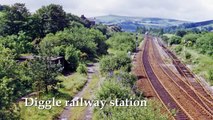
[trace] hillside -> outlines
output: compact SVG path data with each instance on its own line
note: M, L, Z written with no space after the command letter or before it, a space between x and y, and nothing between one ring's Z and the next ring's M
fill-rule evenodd
M192 23L185 23L179 26L179 27L187 29L191 29L196 28L205 30L209 31L213 30L213 20L209 20L207 21L198 22Z
M120 16L114 15L109 15L105 16L99 16L94 18L94 19L96 22L97 23L102 23L108 25L116 24L120 26L125 31L136 31L134 30L138 27L136 26L144 26L148 28L162 28L170 26L176 26L185 23L189 23L188 21L184 21L171 19L158 18L154 18L136 17Z

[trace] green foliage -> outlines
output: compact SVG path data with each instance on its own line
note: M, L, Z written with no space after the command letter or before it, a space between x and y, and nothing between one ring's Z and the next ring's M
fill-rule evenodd
M94 120L168 120L169 118L167 114L162 114L161 110L163 107L160 103L153 100L147 101L149 104L145 107L141 107L135 106L131 107L127 106L117 107L106 106L104 109L100 110L95 109Z
M66 15L68 20L72 22L70 23L69 27L73 27L73 22L75 24L76 23L77 27L79 25L83 27L84 26L85 27L90 26L90 25L89 21L86 21L77 16L70 13L67 13ZM75 26L75 25L74 24L74 26Z
M98 24L92 27L96 29L97 29L103 33L105 35L106 35L108 31L107 30L107 26L102 24Z
M79 64L78 69L77 67L77 72L81 74L87 74L87 68L85 64Z
M182 47L183 46L179 45L174 48L174 49L177 54L180 54L182 50Z
M72 45L68 47L67 47L65 51L65 60L67 60L70 65L70 68L73 70L75 70L77 67L79 63L80 55L80 51L75 49Z
M128 72L119 71L121 72L119 72L114 75L115 79L116 79L124 85L128 86L132 88L134 86L137 79L135 75L127 73Z
M126 52L135 50L136 44L136 42L134 36L129 33L114 33L107 41L107 45L108 43L109 47L115 50L122 51Z
M18 115L16 107L17 107L14 103L13 105L14 99L15 101L17 97L21 97L16 93L20 93L21 89L22 86L18 83L20 83L18 79L17 81L17 77L18 77L16 69L17 69L17 65L15 61L12 59L14 59L14 55L12 51L10 49L6 48L4 48L1 44L0 47L0 86L0 99L1 97L0 104L0 118L5 119L18 119ZM21 93L22 95L25 93Z
M181 37L177 36L172 36L169 40L169 44L171 45L176 44L180 44L181 42Z
M188 59L192 58L191 57L191 54L188 52L185 53L185 58Z
M44 36L46 34L50 33L54 33L58 31L62 30L66 27L68 27L69 23L67 17L66 19L66 14L62 7L63 6L52 4L51 4L47 6L43 6L42 8L38 9L34 15L34 16L39 19L38 20L42 26L39 30L43 32L42 36Z
M124 87L121 83L114 81L116 80L110 79L105 81L104 82L101 87L101 88L97 93L96 97L98 98L96 99L103 100L112 100L117 98L119 100L124 100L131 97L130 96L131 91L128 87Z
M200 35L196 34L190 33L191 34L186 34L182 39L182 43L187 45L188 46L193 46L196 42L196 41L199 36Z
M209 70L208 73L208 78L211 82L212 84L213 78L213 70Z
M57 89L57 85L60 81L56 78L60 73L62 69L61 66L61 64L53 59L54 57L55 59L55 54L53 50L51 49L52 47L50 43L45 43L45 45L41 47L39 52L39 56L34 56L34 58L30 63L31 74L33 79L34 87L36 91L40 91L44 89L42 88L45 88L45 92L49 93L47 92L49 91L48 89L50 86L51 90L55 90Z
M63 45L64 47L72 45L83 53L85 53L90 56L94 56L97 54L105 54L107 50L107 47L105 43L106 38L100 31L93 29L89 29L81 27L75 27L70 29L66 29L63 31L57 32L55 35L51 34L49 34L44 38L40 44L43 45L43 42L48 41L52 43L53 45L53 47L59 47Z
M24 4L18 3L17 3L13 5L4 10L4 13L3 17L0 17L0 34L3 35L9 35L16 34L20 31L23 30L21 31L26 31L28 26L27 27L27 22L28 18L30 15L29 11L27 9Z
M0 43L0 59L1 57L0 62L0 78L2 78L6 76L10 76L10 77L14 76L14 69L16 65L15 61L13 60L15 56L14 55L12 51L10 49L6 48L4 48Z
M12 35L4 37L0 37L0 44L4 45L3 46L12 50L14 50L14 52L18 55L22 53L27 53L33 51L32 48L32 44L30 42L30 37L25 34L25 33L21 31L17 34L19 35Z
M167 43L169 42L169 38L165 35L164 35L160 38L163 38L161 39Z
M109 55L105 56L102 58L101 57L100 64L100 69L102 73L106 73L112 71L122 69L125 71L130 71L131 65L131 60L127 55L126 53L122 53L122 54L113 55Z
M176 33L177 36L182 37L188 33L184 30L178 30Z
M196 42L196 46L199 51L204 54L213 55L213 33L207 33L198 38Z
M162 115L160 111L162 107L156 102L152 101L147 101L149 102L148 106L144 107L134 106L121 106L123 107L115 106L111 106L107 105L102 109L96 107L94 111L94 117L92 118L99 120L109 120L113 119L118 120L124 120L135 119L139 120L143 119L162 120L167 120L168 118L168 116L166 115ZM130 87L125 83L127 82L120 82L120 80L117 79L117 74L116 76L106 79L103 83L99 91L97 92L96 97L97 99L102 100L104 100L103 99L108 101L117 99L118 100L122 100L131 99L132 101L137 100L143 100L143 98L141 96L137 97L133 94L132 93ZM132 75L128 75L128 73L124 73L121 81L126 81L124 80L127 79L133 79L129 81L134 81L135 79L136 78L132 78Z

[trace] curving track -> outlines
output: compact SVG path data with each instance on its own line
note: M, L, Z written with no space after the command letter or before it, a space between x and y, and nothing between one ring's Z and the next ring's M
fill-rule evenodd
M148 59L148 55L149 53L148 48L149 44L146 40L145 44L142 59L144 66L145 69L148 77L150 81L151 82L153 87L156 91L160 98L167 107L167 108L171 109L175 109L179 111L177 114L177 116L175 118L179 120L187 119L188 118L187 116L181 109L174 100L169 94L166 89L162 86L157 77L152 69ZM148 38L149 37L145 38L148 39Z
M154 43L153 42L153 38L149 36L146 36L145 41L144 49L143 51L142 60L147 76L156 92L159 96L162 101L167 107L169 109L174 109L178 110L177 114L175 117L175 119L183 120L188 119L194 119L209 120L213 119L211 109L211 104L206 104L206 101L203 101L202 97L198 96L197 92L196 92L189 86L181 80L167 67L162 66L163 62L158 52Z
M173 78L174 82L175 82L191 96L195 100L202 106L212 114L213 114L213 100L211 95L203 88L199 82L190 82L192 80L188 80L186 79L190 79L195 78L193 74L187 69L185 65L180 62L178 58L169 50L164 46L165 45L160 44L165 52L170 56L174 64L178 71L186 80L182 80L179 76L174 73L170 68L164 65L163 68L166 73ZM153 48L155 52L154 52L156 57L157 56L159 59L159 61L161 64L165 64L160 55L157 49L157 47L152 40L154 46ZM183 66L184 65L184 67L180 67L179 65ZM178 64L176 63L178 60ZM196 87L193 86L196 85ZM158 42L159 44L159 39ZM186 82L187 80L188 82Z

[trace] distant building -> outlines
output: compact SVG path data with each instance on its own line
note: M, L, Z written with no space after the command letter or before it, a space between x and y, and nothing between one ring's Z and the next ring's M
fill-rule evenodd
M56 64L60 64L65 68L63 69L67 70L69 65L68 63L63 56L60 56L56 57L51 57L50 60L52 63ZM37 56L30 55L26 56L22 56L17 59L18 62L23 62L27 60L32 60L36 58L37 57L38 58L41 56Z
M86 23L88 23L88 26L86 27L90 27L95 25L95 20L87 18L83 15L82 14L80 18Z

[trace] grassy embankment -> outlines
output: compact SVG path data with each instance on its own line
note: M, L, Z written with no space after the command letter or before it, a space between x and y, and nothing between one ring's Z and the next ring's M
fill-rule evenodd
M203 77L204 78L211 84L209 85L213 85L213 81L209 80L209 71L211 71L213 67L213 58L210 56L199 53L199 51L197 51L197 50L190 47L186 47L185 50L183 45L174 45L170 48L174 51L175 51L175 48L179 47L183 48L181 49L183 50L176 52L176 54L184 63L188 65L191 70L196 74ZM163 34L169 38L175 35L172 34ZM189 54L190 56L190 58L186 59L185 54Z
M40 98L40 99L44 100L45 99L49 99L55 97L57 101L58 100L62 101L62 103L63 103L67 100L71 99L76 93L82 89L85 84L87 79L86 75L84 75L77 73L73 73L72 75L68 76L59 76L58 78L63 81L62 84L63 87L59 89L59 93L54 95L50 93L48 94L42 94ZM52 109L48 110L43 109L45 110L37 109L39 108L32 106L34 107L26 107L24 104L24 102L20 102L19 104L21 109L21 118L25 120L28 120L29 118L32 120L51 120L53 119L62 112L65 105L64 104L62 106L58 107L53 107ZM35 95L34 97L36 97Z
M191 70L196 74L203 77L204 78L211 84L209 85L213 85L213 81L209 80L209 73L208 73L211 69L212 71L213 65L213 61L212 57L200 53L194 49L190 48L185 48L185 52L184 49L179 53L177 55L184 63L188 65ZM191 55L192 56L188 59L187 59L184 57L186 53ZM174 51L175 47L179 47L178 46L174 46L170 48Z

